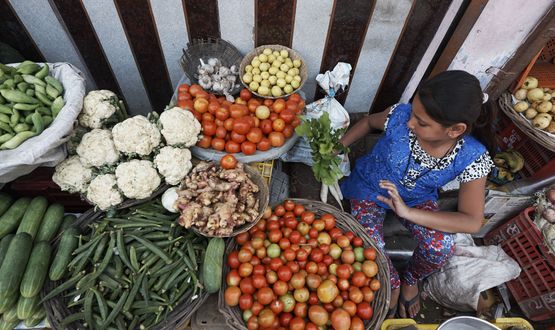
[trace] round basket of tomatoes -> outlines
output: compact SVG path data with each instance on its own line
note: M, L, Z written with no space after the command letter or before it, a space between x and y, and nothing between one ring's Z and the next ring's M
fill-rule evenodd
M224 263L224 275L219 300L219 310L226 318L228 325L235 329L321 329L326 327L336 329L378 329L385 318L390 299L389 272L385 257L361 226L352 216L324 203L300 199L290 199L274 207L273 211L267 210L262 218L253 228L228 241Z
M202 160L217 161L226 154L234 154L238 161L245 163L260 162L278 158L289 150L295 143L298 137L295 133L295 129L301 122L300 116L305 106L305 102L299 94L292 94L286 99L264 99L253 97L252 93L246 89L241 90L240 95L232 103L224 98L206 92L197 84L190 85L183 84L178 87L178 95L177 106L192 112L196 119L202 124L202 137L195 146L191 148L193 155Z

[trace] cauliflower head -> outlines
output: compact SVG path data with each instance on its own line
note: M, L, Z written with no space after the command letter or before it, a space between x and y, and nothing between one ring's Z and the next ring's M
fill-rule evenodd
M86 127L93 129L101 128L106 121L115 114L118 109L118 98L115 93L108 90L95 90L90 92L85 96L82 110L78 118L80 125Z
M87 189L87 186L91 180L93 171L82 163L79 156L73 156L66 159L57 165L55 169L55 172L52 177L54 182L64 191L84 193Z
M149 155L153 151L155 147L159 145L161 140L161 135L156 125L152 123L144 116L140 115L127 119L122 122L115 125L112 129L113 138L116 149L121 152L127 154L137 154L143 156Z
M119 188L127 198L136 199L141 199L149 197L160 184L161 180L158 173L154 167L152 162L145 160L137 160L135 159L118 165L115 171L117 182Z
M86 196L89 202L93 203L101 209L104 210L119 204L124 200L117 188L117 184L115 175L111 174L104 174L96 177L91 181L89 187L88 187Z
M161 132L165 139L168 145L176 146L177 145L188 147L193 146L198 140L201 129L201 124L196 119L193 114L178 107L175 107L162 112L159 118L159 122L162 128Z
M81 161L87 166L101 167L101 166L114 164L119 158L119 153L114 144L110 130L104 129L95 129L83 135L81 142L77 148L77 154L81 157Z
M154 159L154 163L160 173L165 179L166 182L171 185L178 185L184 177L188 174L192 167L191 158L191 153L188 149L184 149L167 146L161 149L158 155Z

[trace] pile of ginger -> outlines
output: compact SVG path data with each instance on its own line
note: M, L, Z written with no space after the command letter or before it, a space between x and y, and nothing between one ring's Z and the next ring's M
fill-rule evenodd
M231 234L234 228L248 222L252 222L258 218L259 201L255 194L259 191L259 187L252 181L243 169L244 164L238 164L237 168L224 170L212 162L200 162L183 181L178 193L177 205L181 213L178 223L186 228L194 227L206 234L216 236L227 236Z

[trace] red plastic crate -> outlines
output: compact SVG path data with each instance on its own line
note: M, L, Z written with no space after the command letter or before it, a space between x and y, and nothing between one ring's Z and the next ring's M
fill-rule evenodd
M555 158L555 153L550 151L533 141L524 133L503 113L499 111L496 124L496 134L497 142L501 150L513 149L521 153L525 160L524 168L519 172L525 177L530 177L538 172L543 170L547 167L553 167L553 161Z
M517 261L522 270L518 278L507 283L512 294L526 316L533 320L538 321L549 319L555 317L555 256L551 254L545 245L541 234L531 219L535 209L531 207L524 210L517 216L498 227L494 229L484 237L485 244L499 244L507 254Z

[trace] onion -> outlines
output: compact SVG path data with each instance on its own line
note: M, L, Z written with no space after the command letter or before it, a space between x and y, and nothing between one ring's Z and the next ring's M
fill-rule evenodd
M542 213L542 217L546 220L551 223L555 223L555 209L550 207L548 208L546 208Z
M546 196L550 203L554 205L555 205L555 189L551 189L546 192Z
M175 204L178 198L177 189L177 187L172 187L168 189L167 189L162 196L161 201L162 199L162 204L166 210L167 210L173 213L178 213L179 211Z

